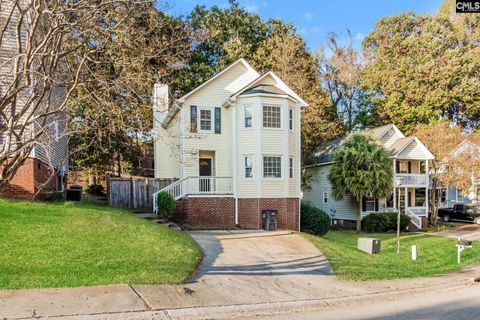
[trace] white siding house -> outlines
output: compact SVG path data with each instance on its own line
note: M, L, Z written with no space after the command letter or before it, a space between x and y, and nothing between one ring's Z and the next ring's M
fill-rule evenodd
M428 213L428 191L430 178L428 172L428 162L434 158L430 151L423 145L419 139L413 136L407 137L393 124L383 126L365 131L382 142L384 146L391 154L394 177L392 181L392 193L389 197L376 199L371 197L366 197L362 199L361 213L362 217L373 211L385 212L399 209L409 215L416 226L420 228L425 224ZM325 210L334 220L342 222L356 220L356 199L350 194L345 195L342 200L337 200L332 197L332 188L328 176L332 163L332 155L343 140L337 139L318 151L314 164L306 169L314 171L314 178L310 190L304 191L304 202Z
M237 225L253 228L261 228L264 211L269 210L277 213L279 227L289 229L299 229L299 206L301 178L300 169L300 150L301 110L308 105L280 79L272 71L261 75L242 58L235 62L195 89L175 101L168 101L168 86L156 85L154 90L155 170L155 178L176 178L180 180L160 191L169 192L182 203L184 219L187 223L210 225ZM197 205L211 209L199 211ZM217 208L223 206L224 215Z

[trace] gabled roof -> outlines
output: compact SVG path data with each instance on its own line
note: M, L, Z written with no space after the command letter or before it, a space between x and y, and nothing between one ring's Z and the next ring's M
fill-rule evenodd
M403 133L399 130L397 126L393 124L389 124L378 127L364 130L368 133L377 139L381 139L384 135L392 129L400 136L403 138L404 137L405 137Z
M454 157L465 152L468 152L473 156L478 159L480 159L480 144L477 144L471 140L465 139L453 150L450 153L448 157Z
M235 93L230 96L229 100L231 101L235 99L240 95L244 94L247 91L255 87L261 83L261 81L268 77L272 77L275 82L274 88L275 86L277 90L283 91L287 95L298 101L302 107L307 107L309 103L307 103L289 87L272 71L269 71L255 79L244 87ZM282 94L278 92L277 94Z
M403 150L404 150L411 144L415 142L419 147L424 155L424 157L418 160L429 160L434 159L434 157L418 138L414 136L405 137L401 131L393 124L390 124L379 127L365 130L364 132L378 140L380 140L390 129L394 129L402 138L397 139L394 143L389 146L385 146L386 149L392 153L392 158L397 158ZM337 138L325 143L319 147L312 158L312 163L310 166L331 164L333 162L332 157L333 153L338 149L340 145L348 136L347 137Z
M243 64L247 69L248 70L254 73L258 76L260 76L256 70L243 58L240 58L226 67L198 86L178 99L180 101L178 102L183 102L186 98L190 96L199 90L204 87L217 78L231 69L235 66L239 64Z
M171 107L169 107L167 114L163 120L161 124L165 129L170 122L182 107L180 106L184 103L185 99L192 95L219 77L224 74L237 65L240 64L244 65L247 70L253 73L256 77L260 76L258 72L244 59L240 58L226 67L198 86L189 92L174 101Z

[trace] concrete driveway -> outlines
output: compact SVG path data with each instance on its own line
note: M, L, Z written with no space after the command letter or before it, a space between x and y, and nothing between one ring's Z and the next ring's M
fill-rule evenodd
M364 289L358 289L336 279L326 258L309 242L298 235L283 231L271 232L213 231L211 232L191 232L192 236L202 248L205 254L205 258L197 273L195 278L176 290L167 287L136 285L135 289L151 308L175 307L258 303L320 298L335 296L341 296L364 293Z
M473 240L480 241L480 225L474 224L458 224L457 226L450 230L441 232L436 232L432 234L434 235L453 238L459 238L459 237L464 240Z

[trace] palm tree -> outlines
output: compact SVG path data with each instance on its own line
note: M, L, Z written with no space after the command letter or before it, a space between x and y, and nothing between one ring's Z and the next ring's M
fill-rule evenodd
M342 143L339 148L333 155L333 164L329 175L329 179L332 185L332 194L337 199L342 199L345 194L352 193L357 201L357 231L361 231L361 210L362 198L367 195L376 198L388 196L391 191L393 178L393 172L391 155L383 146L368 135L356 133L351 135L347 140Z

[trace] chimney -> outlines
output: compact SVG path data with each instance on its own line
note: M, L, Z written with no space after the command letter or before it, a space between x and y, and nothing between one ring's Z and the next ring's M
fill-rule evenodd
M154 123L153 125L155 129L163 122L168 112L169 106L168 89L168 85L156 83L154 84L153 101L153 109L154 115L153 119Z

